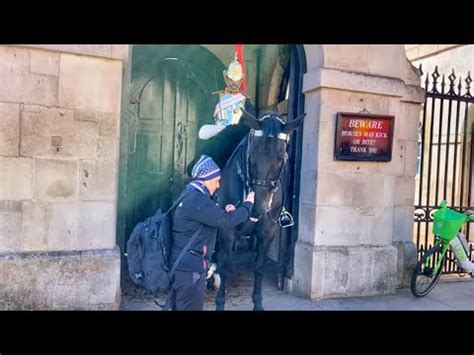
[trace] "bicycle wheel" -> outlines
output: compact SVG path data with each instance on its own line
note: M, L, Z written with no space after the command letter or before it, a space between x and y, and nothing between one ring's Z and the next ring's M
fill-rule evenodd
M433 270L435 263L440 259L441 255L442 247L439 245L430 249L424 254L422 258L417 264L413 272L411 280L411 291L415 297L423 297L427 295L435 286L438 282L441 276L444 260L442 261L441 265L436 274L433 274ZM427 264L425 267L425 263L428 258L431 258Z

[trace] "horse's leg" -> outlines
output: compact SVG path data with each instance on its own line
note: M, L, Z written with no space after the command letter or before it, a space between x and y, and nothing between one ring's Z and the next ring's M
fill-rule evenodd
M276 224L270 226L263 232L258 233L257 238L257 257L255 263L255 269L254 273L255 277L254 282L254 287L253 291L252 298L254 305L254 310L264 310L262 302L263 300L262 292L262 288L264 268L266 260L266 256L270 245L276 233L277 226Z
M248 250L252 250L256 247L254 245L255 240L255 236L253 235L251 235L247 237L247 244Z
M280 291L284 289L284 282L286 273L285 266L286 268L287 253L288 233L281 231L280 234L278 250L278 264L277 283L277 287Z
M225 305L225 301L226 283L230 273L230 269L231 253L234 242L234 235L235 231L232 229L227 229L225 230L219 230L218 234L219 242L219 250L217 254L217 272L219 273L221 280L221 284L216 296L215 302L216 304L216 310L224 310Z

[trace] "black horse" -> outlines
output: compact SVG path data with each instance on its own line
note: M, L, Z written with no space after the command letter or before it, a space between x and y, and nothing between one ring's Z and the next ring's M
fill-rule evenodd
M229 204L238 205L250 190L255 191L255 202L251 215L257 222L248 221L236 228L218 230L216 257L218 271L221 278L221 284L216 296L216 310L224 310L226 285L230 271L231 253L235 238L242 235L255 237L257 253L255 263L255 277L252 298L254 305L254 310L263 310L262 299L262 286L264 266L268 249L280 225L278 220L283 208L283 197L282 180L288 158L287 147L290 133L299 127L303 119L303 115L288 123L284 122L277 113L272 111L264 113L259 120L244 110L243 120L245 124L251 128L250 132L242 141L229 159L222 172L221 185L217 197L219 204L223 207Z

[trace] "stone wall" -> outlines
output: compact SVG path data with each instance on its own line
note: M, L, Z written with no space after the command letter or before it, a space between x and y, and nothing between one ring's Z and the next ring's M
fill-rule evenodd
M119 248L111 250L29 253L4 253L0 259L0 310L30 310L34 309L47 310L117 310L120 299L120 275L118 271L120 267Z
M70 278L64 292L76 292L80 288L94 294L98 292L97 297L79 301L72 298L60 307L93 308L95 304L118 305L119 299L101 301L97 280L105 277L113 287L108 292L119 295L119 254L115 249L116 239L115 235L116 215L120 109L124 46L0 46L0 180L0 275L10 274L9 283L0 288L0 294L7 292L23 308L57 308L58 304L50 291L61 284L59 273L71 263L79 268ZM103 265L94 272L87 262ZM48 288L44 286L43 278L49 278ZM74 258L79 258L80 262L75 264ZM59 257L48 258L53 253ZM88 249L93 254L84 254Z
M128 57L128 46L102 45L26 45L22 46L0 46L0 214L0 309L116 309L120 301L120 256L115 244L120 111L123 65ZM329 46L305 45L307 65L304 86L307 117L304 122L299 225L299 237L295 252L295 274L292 281L293 292L312 298L370 295L392 293L396 287L406 285L407 273L414 261L412 240L414 181L416 170L417 128L420 105L424 98L418 75L406 59L404 46L373 46L369 45ZM336 112L359 112L364 109L373 113L395 115L392 161L387 163L333 161Z
M438 56L441 52L449 51L457 47L463 45L405 45L405 49L406 51L407 57L410 61L414 61L432 56Z

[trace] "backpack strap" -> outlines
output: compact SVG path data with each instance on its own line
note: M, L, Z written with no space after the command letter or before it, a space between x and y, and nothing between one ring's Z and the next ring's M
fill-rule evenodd
M176 208L187 196L191 194L191 192L186 190L182 197L177 199L165 214L168 214L172 212L172 210Z
M185 254L190 248L191 246L197 238L199 234L200 234L204 227L202 224L198 229L192 236L185 246L181 251L177 258L172 267L169 275L171 280L172 276L173 278L174 272L175 272L179 262Z
M177 258L171 269L170 274L169 272L169 277L171 280L175 272L179 262L187 251L191 247L192 243L196 240L197 236L200 234L204 227L202 224L198 229L192 236L180 253ZM154 302L165 311L170 310L171 306L171 299L173 292L174 291L170 290L166 301L164 305L159 304L155 299Z
M203 229L204 227L202 224L198 229L192 236L181 251L171 268L169 275L170 279L172 278L177 267L182 258L189 249ZM177 199L166 213L167 214L171 213L184 199L186 197L192 193L190 191L186 191L183 195L182 197Z
M181 251L170 270L169 277L171 280L173 277L175 272L178 265L182 258L189 249L204 228L202 224L198 229L192 236ZM171 305L170 305L172 290L170 290L166 303L164 305L160 305L155 299L154 301L157 305L163 308L162 310L169 310ZM182 200L192 192L187 191L182 198L177 199L166 213L167 214L171 212Z

